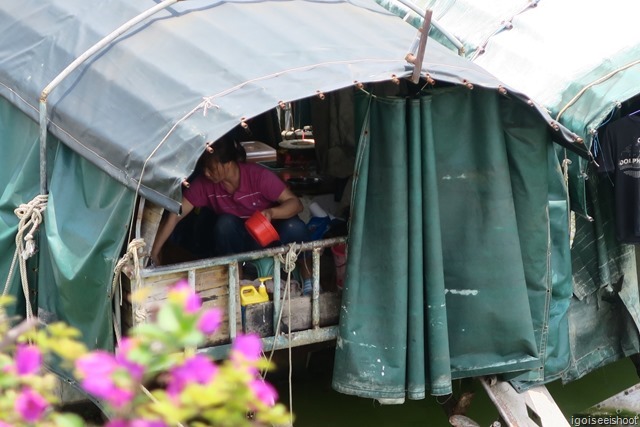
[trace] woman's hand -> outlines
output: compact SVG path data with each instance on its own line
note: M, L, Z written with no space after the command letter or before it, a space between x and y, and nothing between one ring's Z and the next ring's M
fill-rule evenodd
M266 209L261 212L270 223L272 220L272 212L271 208L267 209Z
M303 206L299 198L292 193L290 189L285 188L278 199L278 205L272 207L261 212L271 222L275 219L288 219L298 214L303 210Z
M149 267L156 267L162 265L161 253L153 254L152 252L149 257Z

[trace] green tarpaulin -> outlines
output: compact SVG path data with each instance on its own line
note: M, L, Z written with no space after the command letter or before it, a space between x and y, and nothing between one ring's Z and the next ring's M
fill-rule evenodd
M557 378L574 379L610 360L638 350L637 322L640 317L633 250L610 240L611 212L602 204L611 188L592 178L585 187L585 163L569 151L588 158L588 145L578 141L579 125L568 130L581 107L565 112L559 125L540 102L527 103L531 94L504 84L488 72L430 40L421 74L435 80L435 87L410 98L359 95L355 110L362 129L349 244L349 257L334 380L337 390L364 396L397 399L450 393L452 379L492 373L505 374L519 390ZM39 237L39 253L28 261L30 302L45 321L64 320L81 329L88 347L112 348L112 270L127 237L134 201L134 191L169 210L179 211L181 181L191 173L206 144L248 119L284 103L353 87L404 87L413 67L403 59L416 38L416 30L369 1L260 1L238 0L219 2L180 2L117 38L66 79L49 99L48 205ZM0 238L0 273L8 273L18 221L12 211L39 192L38 101L42 89L72 61L124 22L157 3L111 0L91 8L81 0L30 1L18 6L10 2L0 6L0 28L6 30L0 45ZM594 222L578 217L571 249L566 183L559 164L570 155L572 203L592 209ZM23 291L16 275L6 290L20 297ZM313 15L315 19L293 29L288 23ZM587 114L591 123L602 115L600 111ZM630 71L621 73L627 83L633 81ZM15 310L25 312L24 297ZM629 94L627 84L615 94ZM615 63L629 58L621 53Z
M545 107L553 118L580 136L589 151L607 123L640 109L640 35L636 23L640 5L622 0L550 1L473 0L376 0L418 28L423 24L421 16L426 8L433 11L430 36L489 71L503 81L527 94L534 103ZM571 364L561 376L564 381L576 379L605 364L638 351L638 328L640 324L635 246L619 244L613 231L613 187L607 178L598 175L591 159L563 150L556 150L562 162L567 158L569 201L576 218L571 254L574 294L568 309ZM545 382L557 377L547 375Z
M50 193L41 228L38 234L39 252L28 260L30 300L34 313L47 323L58 320L64 321L80 330L84 341L91 348L113 349L112 298L111 285L115 263L119 257L129 224L133 205L133 193L63 145L52 138L50 154ZM0 144L3 148L0 158L0 243L0 271L7 275L2 278L6 282L15 247L18 219L13 211L16 207L29 202L38 193L39 179L38 125L5 100L0 97ZM16 313L24 314L25 299L17 270L7 289L8 293L17 297Z
M376 97L360 100L371 104L364 121L352 212L346 284L342 305L333 384L338 391L361 396L387 399L424 398L427 393L438 395L452 393L451 379L507 372L527 386L530 382L559 375L569 364L567 310L572 291L567 208L562 175L546 124L521 103L482 89L457 88L436 90L411 99Z

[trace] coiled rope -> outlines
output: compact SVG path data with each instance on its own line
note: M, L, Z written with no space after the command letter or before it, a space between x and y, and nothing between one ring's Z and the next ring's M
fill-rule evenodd
M282 265L282 269L288 274L288 281L291 274L296 267L296 263L300 250L296 251L295 246L295 242L289 245L289 249L285 255L279 253L277 256Z
M23 292L25 297L26 309L26 317L29 322L33 317L33 310L30 302L28 281L26 264L26 260L35 254L36 250L36 243L34 239L34 235L43 221L43 213L46 208L48 199L48 195L38 195L28 203L22 204L13 211L18 218L19 222L15 240L16 248L7 279L4 286L3 295L6 295L15 272L16 262L19 267Z
M121 306L123 302L122 279L122 272L132 279L132 289L139 288L140 282L140 251L147 245L141 237L131 240L124 255L119 259L114 268L114 275L111 288L111 296L115 295L117 285L119 289L120 299L119 303ZM121 339L121 332L115 315L114 318L114 329L118 344ZM143 322L147 314L138 313L139 309L135 309L135 314L137 321L141 317Z

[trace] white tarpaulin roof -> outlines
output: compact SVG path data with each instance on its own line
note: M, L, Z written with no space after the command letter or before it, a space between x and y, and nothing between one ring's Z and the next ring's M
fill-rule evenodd
M294 0L222 1L184 0L152 16L117 38L70 75L51 93L48 103L49 131L78 153L128 187L173 211L179 210L182 179L190 175L207 141L213 141L239 124L243 118L251 118L278 105L280 101L291 101L353 85L355 81L366 83L406 76L412 71L404 59L417 34L416 29L371 1ZM26 0L0 2L0 93L37 122L39 93L73 60L128 20L157 4L154 0L105 0L97 2L81 0ZM430 40L423 68L436 80L458 84L467 81L480 86L496 88L502 83L480 68ZM556 134L567 142L576 138L563 128Z
M589 142L591 131L599 126L619 104L640 94L640 33L637 20L640 15L640 2L624 0L516 0L416 0L411 3L404 0L390 0L399 7L408 4L417 6L420 10L431 9L439 26L459 40L464 47L464 55L510 86L526 94L550 111L553 117ZM443 34L434 29L430 35L452 46Z

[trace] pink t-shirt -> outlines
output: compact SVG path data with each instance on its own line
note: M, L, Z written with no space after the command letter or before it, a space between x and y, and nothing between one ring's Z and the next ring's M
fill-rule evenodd
M263 166L249 163L238 163L240 171L240 183L238 189L232 194L226 191L221 183L214 183L203 175L198 176L191 184L189 188L183 191L183 195L194 207L208 207L218 214L225 213L244 218L251 216L256 211L260 211L274 206L278 198L286 187L283 181L275 174Z

